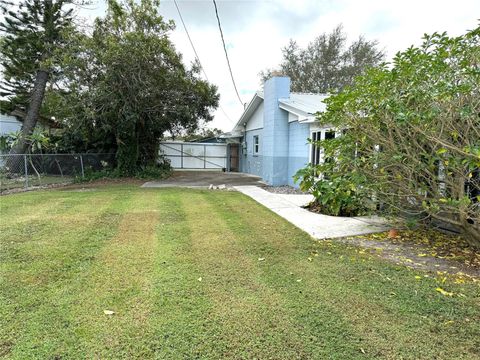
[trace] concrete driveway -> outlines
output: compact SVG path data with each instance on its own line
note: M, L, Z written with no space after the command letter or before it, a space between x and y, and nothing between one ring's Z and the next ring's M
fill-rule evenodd
M212 184L216 186L225 184L227 187L251 185L254 186L262 186L266 184L261 181L261 178L250 174L232 172L210 171L175 171L172 176L167 179L147 182L141 186L143 187L150 188L173 187L178 187L207 188Z

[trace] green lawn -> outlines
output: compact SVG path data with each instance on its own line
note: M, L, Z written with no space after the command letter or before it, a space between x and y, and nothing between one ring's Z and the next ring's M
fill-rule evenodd
M0 356L22 359L113 358L217 359L232 358L290 359L335 358L455 359L480 357L480 287L473 283L457 284L448 278L442 285L431 275L390 264L363 252L330 242L316 242L304 233L240 193L176 189L144 189L123 185L86 191L64 190L31 192L0 197ZM446 296L435 290L438 286L454 295ZM104 310L114 311L114 315L105 315Z

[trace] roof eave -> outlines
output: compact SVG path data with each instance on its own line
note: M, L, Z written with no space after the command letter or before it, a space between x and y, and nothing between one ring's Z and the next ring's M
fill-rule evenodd
M284 110L297 116L298 116L298 121L301 122L307 119L313 115L294 107L289 104L284 103L280 101L279 102L279 107Z
M248 122L248 118L258 107L263 100L263 96L258 92L256 92L252 99L247 106L239 119L233 128L232 132L239 131L243 131L243 123Z

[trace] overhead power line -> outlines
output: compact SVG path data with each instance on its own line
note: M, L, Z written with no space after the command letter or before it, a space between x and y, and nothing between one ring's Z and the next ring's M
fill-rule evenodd
M203 73L207 81L209 81L209 79L201 62L195 47L189 33L178 5L176 0L174 0L174 3L185 31L187 35L188 39L193 50L196 58ZM221 105L219 104L220 109L228 120L232 123L234 123L234 122L227 114Z
M197 52L193 43L182 16L176 0L174 0L174 3L185 31L187 35L188 39L193 50L196 58L199 63L201 68L204 75L208 82L208 77L201 63Z
M228 54L226 47L223 33L219 16L218 11L217 5L215 0L213 0L213 2L215 9L216 16L220 33L223 46L228 66L233 85L237 96L239 101L243 108L244 104L241 98L237 89L229 59Z

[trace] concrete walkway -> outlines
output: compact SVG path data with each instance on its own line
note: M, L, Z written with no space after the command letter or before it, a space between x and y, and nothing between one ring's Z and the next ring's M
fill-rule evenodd
M387 225L379 218L373 217L357 217L353 218L343 217L336 217L313 213L300 207L311 201L311 195L289 195L270 193L256 186L235 186L234 188L268 208L288 221L317 239L334 238L352 236L384 231L388 229Z

